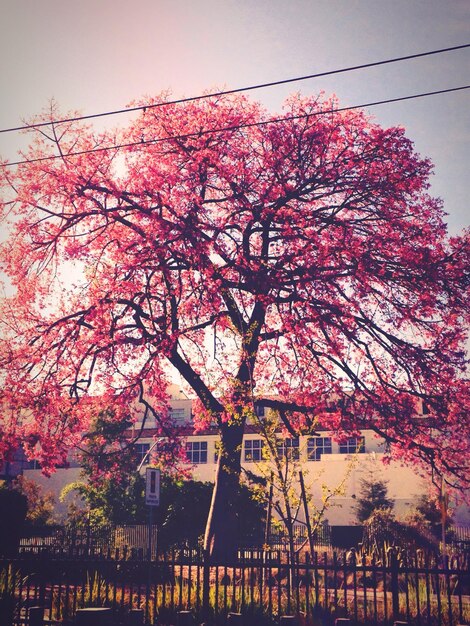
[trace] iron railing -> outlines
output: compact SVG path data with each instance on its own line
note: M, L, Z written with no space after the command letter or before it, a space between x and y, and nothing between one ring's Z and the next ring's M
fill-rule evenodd
M470 585L467 554L452 558L431 557L419 552L401 557L394 549L384 553L381 558L362 556L353 553L296 554L292 559L286 551L245 550L233 561L214 563L204 558L201 550L185 548L160 555L158 559L148 559L144 550L90 549L86 558L76 558L71 551L50 552L45 547L36 554L22 554L18 558L0 560L0 611L11 609L11 624L26 623L29 606L44 607L44 618L51 623L70 623L79 608L90 606L113 608L114 624L123 624L130 610L143 609L145 624L173 624L177 611L190 610L199 621L209 620L216 624L225 624L229 612L243 612L245 624L278 624L282 615L296 615L306 626L324 618L348 617L356 623L389 624L395 621L404 621L421 626L453 626L470 622ZM10 626L7 620L0 615L0 624Z

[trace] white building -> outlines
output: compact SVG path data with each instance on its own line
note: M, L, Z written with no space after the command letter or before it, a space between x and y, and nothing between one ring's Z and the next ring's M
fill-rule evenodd
M401 516L411 512L419 496L429 492L429 479L424 479L415 468L397 462L383 463L385 444L372 430L362 431L361 436L351 438L344 442L336 442L328 432L319 430L317 436L304 436L294 439L284 439L279 441L279 451L295 461L294 465L302 468L307 491L312 495L313 505L320 506L323 487L333 490L342 485L342 492L331 499L325 517L331 525L349 525L357 523L354 510L355 502L361 491L361 480L372 478L387 481L388 497L395 501L395 513ZM219 437L215 430L200 431L195 434L192 425L191 401L174 384L170 390L171 394L170 411L175 422L182 427L185 437L187 466L196 480L213 482L215 478ZM248 425L243 441L242 458L242 468L255 474L266 474L268 462L263 451L263 438L254 425ZM60 468L48 479L36 469L24 470L24 475L42 485L44 489L59 494L65 485L79 479L79 468L73 462L69 468ZM147 461L150 448L154 445L155 422L147 420L136 445L141 460ZM454 513L455 524L469 525L470 521L469 507L460 506ZM66 513L66 503L58 503L58 513ZM141 423L137 422L134 429L134 434L140 431ZM300 510L299 519L304 519Z

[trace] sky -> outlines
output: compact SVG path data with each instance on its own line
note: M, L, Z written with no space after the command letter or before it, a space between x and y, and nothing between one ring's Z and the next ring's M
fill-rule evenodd
M470 43L470 1L464 0L136 0L0 0L0 79L3 93L0 103L0 129L15 126L46 108L53 97L65 113L71 110L89 114L122 108L135 99L169 90L176 97L197 95L209 89L235 88ZM402 125L420 153L431 158L435 165L432 193L443 198L451 234L456 234L468 225L469 135L470 90L368 109L383 126ZM470 84L470 48L416 60L251 92L252 97L262 101L272 112L278 112L284 98L292 91L337 93L342 107ZM26 139L17 133L0 134L0 156L13 160ZM126 115L96 121L96 128L126 124Z

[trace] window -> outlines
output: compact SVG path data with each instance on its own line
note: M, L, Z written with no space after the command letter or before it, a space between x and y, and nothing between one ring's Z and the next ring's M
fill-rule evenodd
M139 467L141 463L142 463L150 448L150 444L146 443L137 443L133 446L136 454L137 462L137 467ZM146 459L147 463L150 463L150 459L148 458Z
M261 405L255 405L254 409L257 417L265 417L265 407Z
M358 437L352 437L339 444L339 452L342 454L363 453L365 452L365 438L362 436Z
M186 416L186 411L184 407L180 408L170 408L170 415L172 419L178 422L184 421Z
M290 460L299 460L299 438L288 438L283 440L278 440L277 445L277 449L279 457L284 457Z
M196 464L200 464L207 463L207 442L203 441L195 441L191 442L186 442L186 455L188 463Z
M263 457L262 451L263 449L263 440L245 440L244 445L244 460L247 462L257 461L261 461Z
M307 457L308 461L320 461L322 454L332 454L332 441L331 437L316 437L314 438L309 438L307 444Z

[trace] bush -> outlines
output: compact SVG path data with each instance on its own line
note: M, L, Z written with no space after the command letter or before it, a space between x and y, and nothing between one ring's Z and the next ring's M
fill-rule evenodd
M391 546L399 548L403 551L414 552L418 549L435 552L437 546L430 538L422 533L417 527L400 522L396 519L390 510L376 510L369 518L364 525L363 546L366 552L381 557L384 551Z

